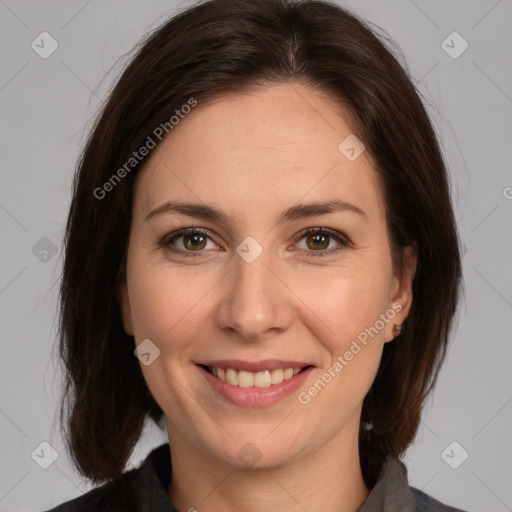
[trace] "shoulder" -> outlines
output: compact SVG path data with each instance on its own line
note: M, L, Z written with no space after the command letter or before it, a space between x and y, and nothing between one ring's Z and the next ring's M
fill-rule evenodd
M409 487L411 491L414 496L415 502L415 511L420 512L465 512L463 510L449 506L449 505L442 503L432 497L413 487Z
M377 482L371 491L367 499L358 510L358 512L373 512L376 510L383 512L394 512L398 510L402 512L465 512L461 510L442 503L434 498L415 488L410 486L408 481L407 468L401 461L395 458L388 458L381 469Z
M173 511L167 492L171 472L170 461L169 445L165 444L153 450L147 457L139 468L131 470L83 495L64 503L46 512L109 512L121 510L125 512L166 511Z
M114 510L139 511L141 507L137 507L137 489L141 474L141 470L137 469L128 472L105 484L90 491L83 495L62 504L47 512L64 512L101 511Z

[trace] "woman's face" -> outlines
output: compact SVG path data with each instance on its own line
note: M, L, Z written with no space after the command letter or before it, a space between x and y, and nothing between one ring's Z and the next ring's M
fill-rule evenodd
M333 101L302 85L282 84L240 96L227 96L194 108L153 152L135 182L133 214L127 261L127 280L120 293L125 329L140 345L141 367L152 394L166 414L171 445L173 436L180 437L199 451L234 466L278 466L334 445L356 450L362 402L377 372L384 343L393 339L393 325L402 323L410 309L413 264L400 281L393 275L383 200L371 159L352 137L341 144L352 132L347 114ZM304 232L317 227L318 233Z

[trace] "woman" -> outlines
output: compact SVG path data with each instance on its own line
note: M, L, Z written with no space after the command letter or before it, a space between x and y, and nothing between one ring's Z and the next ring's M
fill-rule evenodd
M168 510L191 511L246 510L371 511L456 510L409 486L400 457L414 440L423 407L444 358L459 293L461 266L457 235L444 162L428 116L408 76L392 54L361 20L334 4L318 1L252 0L215 0L195 5L164 24L147 38L116 84L88 140L78 166L66 235L66 251L61 292L61 352L68 375L64 410L70 453L81 473L102 486L53 510ZM169 442L153 451L139 469L122 473L147 418L165 421Z

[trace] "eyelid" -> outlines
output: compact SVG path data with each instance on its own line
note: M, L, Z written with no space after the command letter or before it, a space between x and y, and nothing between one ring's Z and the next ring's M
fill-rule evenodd
M203 228L195 227L189 227L185 228L181 228L166 234L161 238L161 244L166 245L172 240L179 237L187 234L198 233L202 235L207 236L212 240L211 232Z
M203 228L195 227L189 227L176 230L166 234L160 238L158 243L157 248L165 248L177 254L187 257L198 257L205 250L194 252L196 251L186 251L179 249L171 248L170 243L173 240L181 237L188 234L200 234L206 237L212 241L215 245L219 245L214 239L211 232Z
M310 234L316 234L318 233L325 234L336 240L341 247L327 250L307 251L299 249L298 251L307 256L320 257L337 253L346 248L352 246L352 243L347 236L340 232L332 229L318 226L318 227L307 228L299 232L294 238L294 244L298 243L301 239ZM199 257L206 250L194 251L186 251L179 249L173 249L169 246L171 241L187 234L200 234L208 238L214 243L219 246L209 230L198 227L188 227L176 230L166 234L161 238L158 244L158 248L166 248L177 254L187 257Z
M297 234L295 244L307 235L320 233L325 234L336 240L341 247L333 249L314 251L310 251L298 250L301 252L307 257L318 257L327 256L338 253L346 248L351 247L352 243L346 235L336 230L318 226L320 227L306 228Z

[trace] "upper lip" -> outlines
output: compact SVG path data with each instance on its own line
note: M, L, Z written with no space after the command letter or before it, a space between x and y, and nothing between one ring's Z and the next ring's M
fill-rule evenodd
M304 368L308 366L313 366L309 363L289 360L267 359L268 360L255 361L233 360L219 360L203 361L196 364L200 365L227 369L235 369L255 373L267 370L294 368Z

